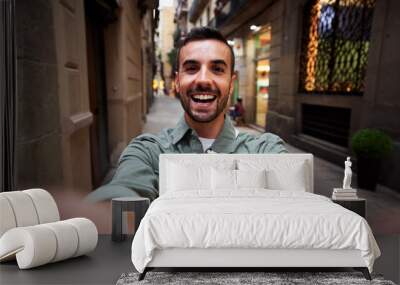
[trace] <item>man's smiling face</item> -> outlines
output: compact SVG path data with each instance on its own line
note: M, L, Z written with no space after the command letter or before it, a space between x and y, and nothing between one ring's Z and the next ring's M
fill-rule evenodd
M181 48L179 56L179 63L178 72L175 80L176 86L176 91L180 93L181 103L186 113L193 121L206 123L211 122L218 117L223 115L229 98L233 91L233 86L234 76L231 72L231 62L232 60L229 47L221 41L210 39L208 40L198 40L190 42Z

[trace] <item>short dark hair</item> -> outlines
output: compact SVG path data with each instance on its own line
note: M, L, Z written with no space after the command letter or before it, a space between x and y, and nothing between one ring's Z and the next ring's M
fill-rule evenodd
M203 27L198 27L192 28L190 32L185 36L183 40L179 41L178 48L176 59L176 70L179 71L179 58L181 49L187 44L194 41L204 40L208 40L210 39L219 41L225 44L229 48L231 56L231 71L232 75L234 72L235 58L233 49L228 43L226 39L219 31L215 29L210 27L205 26Z

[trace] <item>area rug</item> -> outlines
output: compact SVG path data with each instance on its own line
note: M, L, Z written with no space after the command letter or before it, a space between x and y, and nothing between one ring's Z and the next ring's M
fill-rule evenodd
M154 284L161 285L165 284L174 285L198 284L229 285L242 285L252 284L280 285L315 284L334 285L357 284L396 285L392 281L386 280L380 275L372 275L373 281L366 280L361 272L148 272L144 280L138 281L139 273L130 273L122 274L116 284L119 285L137 285Z

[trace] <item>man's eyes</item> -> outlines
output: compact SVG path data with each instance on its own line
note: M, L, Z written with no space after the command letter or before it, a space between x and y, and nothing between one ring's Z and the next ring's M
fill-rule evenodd
M218 74L224 73L226 68L224 67L226 66L218 65L214 65L212 66L211 67L211 71ZM189 65L184 67L184 71L189 73L193 73L197 72L200 68L199 66L195 65Z
M212 68L214 72L219 73L223 73L225 72L225 68L224 66L216 65L217 66L213 66L213 68Z
M198 70L198 66L193 65L191 66L187 66L183 69L187 72L194 72Z

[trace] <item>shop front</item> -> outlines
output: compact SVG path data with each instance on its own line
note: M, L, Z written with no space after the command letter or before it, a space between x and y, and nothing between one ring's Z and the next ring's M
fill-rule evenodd
M271 34L271 26L269 25L261 28L259 33L255 34L254 38L255 42L255 62L256 70L255 74L256 76L255 101L256 107L255 124L260 127L265 128L267 124L266 117L267 119L268 106L269 90L270 68L270 56Z

